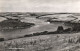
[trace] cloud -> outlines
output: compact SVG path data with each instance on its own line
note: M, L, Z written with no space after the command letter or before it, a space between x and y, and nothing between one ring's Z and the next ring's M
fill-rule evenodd
M79 7L80 3L80 0L0 0L0 11L3 12L17 12L15 11L20 12L80 12L80 8L79 10L80 6Z

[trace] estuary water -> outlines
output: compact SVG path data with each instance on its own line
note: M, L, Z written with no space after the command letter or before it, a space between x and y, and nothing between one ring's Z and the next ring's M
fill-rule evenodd
M13 38L21 36L28 34L35 33L36 32L49 31L53 31L57 30L58 25L59 26L63 26L64 28L68 28L70 26L65 26L64 23L60 22L56 22L52 23L46 22L45 20L41 19L37 19L33 17L23 17L25 18L20 21L24 22L28 22L33 23L36 25L30 28L22 29L13 30L9 31L0 31L0 37L9 38Z

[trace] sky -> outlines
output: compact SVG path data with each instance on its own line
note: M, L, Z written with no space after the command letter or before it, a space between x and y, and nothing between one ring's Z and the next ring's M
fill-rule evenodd
M80 12L80 0L0 0L0 12Z

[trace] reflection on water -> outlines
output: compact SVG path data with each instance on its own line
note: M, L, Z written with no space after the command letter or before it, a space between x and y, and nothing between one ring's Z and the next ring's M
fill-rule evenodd
M29 22L37 24L36 25L30 28L22 29L15 30L7 31L0 31L0 36L7 38L13 38L18 36L22 36L23 35L32 33L36 32L47 31L55 31L56 30L58 26L63 26L65 28L69 27L67 26L62 25L64 24L62 23L58 22L60 23L56 22L51 24L49 22L45 22L44 20L33 18L29 17L31 18L27 17L24 19L20 21Z

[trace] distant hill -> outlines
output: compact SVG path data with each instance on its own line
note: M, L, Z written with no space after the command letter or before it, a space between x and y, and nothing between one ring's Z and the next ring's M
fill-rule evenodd
M1 22L0 23L0 29L19 29L24 28L28 28L36 24L32 23L28 23L22 22L20 20L16 19L7 19L9 20L5 20Z

